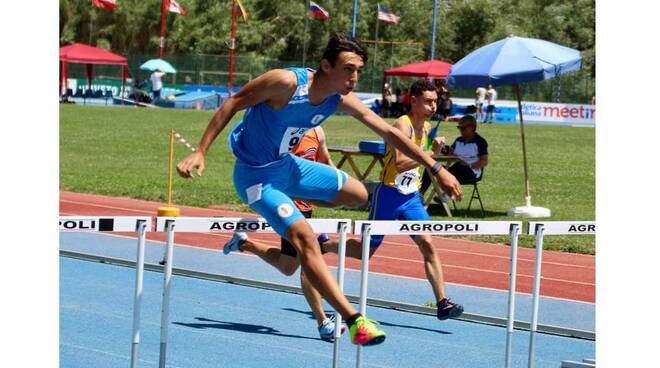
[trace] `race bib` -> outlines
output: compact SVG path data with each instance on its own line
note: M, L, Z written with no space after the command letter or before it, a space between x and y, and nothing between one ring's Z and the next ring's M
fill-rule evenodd
M300 141L305 134L308 128L303 128L289 127L284 133L280 145L279 151L279 155L282 155L291 151Z
M416 192L418 188L417 184L420 177L417 169L413 169L408 171L401 173L395 178L395 188L401 193L407 195Z

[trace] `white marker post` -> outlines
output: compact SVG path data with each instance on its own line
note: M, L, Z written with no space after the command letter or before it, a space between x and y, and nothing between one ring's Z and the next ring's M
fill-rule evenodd
M345 222L340 222L338 231L339 235L338 254L337 279L340 291L343 293L344 283L345 263L346 245L346 236L349 223ZM335 311L335 324L333 354L333 368L339 368L339 342L341 334L342 316L339 312Z
M511 364L512 344L512 339L514 331L515 309L516 282L517 270L517 248L520 229L520 225L516 224L512 224L510 231L511 246L510 265L510 272L509 289L508 304L507 331L505 357L505 368L510 368Z
M163 297L162 295L161 329L160 340L159 368L165 368L167 347L168 331L169 309L172 270L173 266L174 231L175 223L173 220L164 221L167 234L165 254Z
M140 317L143 288L144 260L146 235L147 227L147 222L139 220L137 225L138 239L136 262L136 276L134 300L133 315L133 335L131 355L131 368L136 368L139 355L140 333Z

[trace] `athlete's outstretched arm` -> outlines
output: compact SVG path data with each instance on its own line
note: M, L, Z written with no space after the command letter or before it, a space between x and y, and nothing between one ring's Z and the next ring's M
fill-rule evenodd
M339 110L346 112L362 122L382 137L385 141L393 146L404 154L427 168L431 169L436 163L430 156L424 153L422 149L418 147L398 129L391 126L362 103L352 92L343 96L339 106ZM454 176L443 168L437 172L436 177L443 190L454 196L458 200L462 200L463 194L460 185Z
M236 113L249 107L265 101L276 107L281 104L281 100L288 99L296 87L296 77L292 72L283 70L271 70L249 82L237 93L224 102L211 119L200 141L197 151L191 154L178 163L176 168L179 175L185 178L193 178L193 172L196 168L199 176L203 175L204 167L204 158L211 144L231 120Z

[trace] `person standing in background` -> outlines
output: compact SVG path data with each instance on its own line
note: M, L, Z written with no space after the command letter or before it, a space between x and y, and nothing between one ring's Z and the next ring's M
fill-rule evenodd
M490 83L486 92L487 109L486 107L486 116L484 122L489 123L494 123L494 116L495 102L497 98L497 93L494 87Z
M151 75L150 78L152 85L153 100L154 102L160 99L162 87L162 78L165 74L166 73L157 68Z
M483 123L484 121L483 107L485 100L486 92L486 88L482 87L478 87L475 92L475 102L476 112L475 117L477 122L479 122Z

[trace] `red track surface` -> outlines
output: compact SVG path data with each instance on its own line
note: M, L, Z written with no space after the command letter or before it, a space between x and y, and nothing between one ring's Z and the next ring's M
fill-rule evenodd
M508 290L508 280L510 248L504 245L483 243L452 238L435 237L434 243L442 263L446 282L504 290ZM541 295L590 302L595 302L595 257L591 256L550 251L544 251L543 257ZM60 195L60 215L109 215L122 216L156 215L157 208L164 205L160 203L130 199L68 192L62 191ZM425 279L422 258L415 244L406 236L387 236L379 250L371 259L370 270L376 272ZM531 293L533 279L534 249L520 248L518 254L518 266L517 291ZM223 234L189 234L179 233L176 243L219 250L230 236ZM180 207L182 216L194 216L257 217L253 214L191 207ZM276 235L254 234L254 238L279 246L279 239ZM165 233L148 233L148 239L165 241ZM360 264L358 260L347 259L346 266L353 269L360 269ZM325 256L328 264L336 265L336 255L329 254Z

